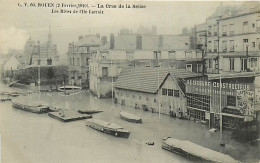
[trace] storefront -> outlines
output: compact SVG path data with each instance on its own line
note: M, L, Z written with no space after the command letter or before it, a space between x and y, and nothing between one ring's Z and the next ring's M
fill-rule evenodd
M249 73L250 72L241 74L238 73L232 76L223 74L225 75L220 76L219 74L201 76L201 77L190 78L186 81L186 85L187 107L189 118L199 121L207 123L211 127L219 128L220 124L221 114L222 116L222 125L224 129L234 129L241 123L245 121L252 121L255 117L254 104L254 86L255 74Z

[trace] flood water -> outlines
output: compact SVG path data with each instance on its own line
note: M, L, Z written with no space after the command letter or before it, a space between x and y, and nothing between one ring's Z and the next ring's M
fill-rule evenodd
M223 147L219 147L220 139L219 132L214 133L210 133L208 126L191 121L178 119L163 115L158 115L157 113L145 112L141 109L113 104L111 99L96 99L88 91L84 91L76 95L67 96L56 93L43 93L40 95L36 93L26 96L13 98L14 100L21 99L29 103L33 101L38 101L70 110L87 109L87 108L103 110L105 112L94 114L93 118L100 119L117 124L132 132L128 139L111 136L95 130L86 126L84 120L64 123L50 117L46 114L35 114L13 108L11 102L4 102L0 103L0 118L2 161L4 163L8 162L57 163L86 163L133 162L142 163L175 162L173 163L184 162L193 162L180 156L165 150L161 149L161 142L163 138L170 136L177 139L188 140L206 147L229 155L238 160L245 162L255 162L260 160L259 152L260 148L237 142L230 138L230 132L224 132L223 139L227 146ZM134 114L142 118L144 124L137 124L128 122L121 119L119 115L120 110ZM155 146L145 144L149 141L155 141Z

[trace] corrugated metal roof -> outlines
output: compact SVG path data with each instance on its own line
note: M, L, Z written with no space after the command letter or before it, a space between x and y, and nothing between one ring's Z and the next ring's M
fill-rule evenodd
M145 92L152 93L156 93L157 90L161 84L162 84L166 77L169 73L173 76L177 78L185 78L194 76L198 76L198 74L193 73L183 69L179 69L157 68L128 68L122 70L115 84L115 87L118 88L131 90Z

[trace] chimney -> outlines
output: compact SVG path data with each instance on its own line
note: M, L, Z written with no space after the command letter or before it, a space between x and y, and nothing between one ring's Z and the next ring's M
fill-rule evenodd
M104 45L107 43L107 36L102 36L101 39L101 44Z
M100 34L98 33L96 33L96 37L100 39Z
M79 40L83 39L83 35L81 35L77 38L79 38Z
M141 35L137 35L136 38L136 49L142 49L142 36Z
M115 38L113 33L111 33L110 36L110 49L114 49L114 48L115 44L114 46Z

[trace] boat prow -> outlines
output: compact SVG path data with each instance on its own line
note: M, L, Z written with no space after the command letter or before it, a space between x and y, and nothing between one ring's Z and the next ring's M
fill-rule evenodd
M180 140L168 137L162 140L162 148L169 151L176 153L193 160L198 160L211 162L226 163L236 163L240 162L227 155L210 149L206 148L194 143L184 140Z
M88 119L86 122L86 126L87 126L102 132L108 134L118 137L128 138L130 134L130 132L124 129L120 126L116 124L108 122L102 120L94 119Z
M129 113L125 112L122 112L121 110L120 114L120 118L121 118L127 121L135 123L142 123L142 119L139 117Z

